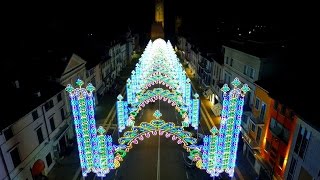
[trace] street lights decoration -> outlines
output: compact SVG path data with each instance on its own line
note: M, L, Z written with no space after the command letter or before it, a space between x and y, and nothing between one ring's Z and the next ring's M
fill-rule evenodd
M106 157L106 153L103 153L104 149L102 146L105 146L104 139L100 136L104 133L100 126L99 130L99 135L97 135L97 132L94 114L94 97L92 93L95 89L90 82L86 88L82 88L83 81L79 79L76 82L79 88L75 88L68 84L66 90L69 94L70 100L71 98L71 103L74 121L78 147L81 167L83 176L87 176L87 174L91 172L97 173L98 176L105 176L105 174L109 172L109 169L105 166L105 162L108 157ZM112 162L110 160L107 164L113 163L113 159ZM108 146L105 147L109 148Z
M241 89L237 87L242 84L237 77L230 83L235 87L231 91L227 84L224 85L221 90L223 91L223 106L221 119L221 123L219 131L218 143L217 158L217 172L221 173L224 171L229 174L230 177L233 177L234 173L234 169L236 160L237 151L241 120L243 109L244 99L245 95L250 89L247 84L244 84Z

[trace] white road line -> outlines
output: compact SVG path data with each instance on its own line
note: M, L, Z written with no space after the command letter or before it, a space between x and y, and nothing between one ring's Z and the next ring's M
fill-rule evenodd
M186 170L186 176L188 180L189 178L187 171Z
M157 180L160 180L160 134L158 137L158 156L157 171Z

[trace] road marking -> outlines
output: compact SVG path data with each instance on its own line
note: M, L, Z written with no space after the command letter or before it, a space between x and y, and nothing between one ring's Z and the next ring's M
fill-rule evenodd
M158 135L158 156L157 171L157 180L160 180L160 135Z
M115 111L116 103L115 103L109 113L105 120L103 122L103 127L105 127L108 122L109 117L114 113L115 113ZM123 93L125 97L124 91L125 93L125 87L127 86L124 86L121 92L122 95ZM111 120L109 123L112 122Z
M189 179L189 177L187 171L186 172L187 179Z

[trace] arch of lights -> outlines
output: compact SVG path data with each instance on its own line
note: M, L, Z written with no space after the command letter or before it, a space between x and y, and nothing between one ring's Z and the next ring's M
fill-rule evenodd
M182 97L178 92L171 92L168 90L164 90L161 88L155 88L152 90L148 90L144 93L140 93L137 97L138 101L134 103L132 108L129 108L130 110L128 117L130 119L126 119L130 122L128 124L132 124L141 109L147 104L154 102L158 100L161 100L170 104L174 107L177 112L181 115L184 120L183 123L182 121L183 126L189 126L188 108L187 107L183 102ZM119 102L123 99L118 99ZM124 125L122 129L126 128L124 127Z
M240 88L241 83L237 77L232 82L233 88L231 91L227 84L222 87L223 95L223 105L220 129L213 127L210 131L212 135L205 135L202 145L197 145L195 139L191 137L191 133L184 131L185 123L182 127L176 126L172 123L168 123L160 119L161 114L158 110L153 115L157 118L149 123L143 122L139 126L135 126L124 119L130 119L129 106L141 109L141 102L149 101L146 99L139 102L138 98L145 96L144 93L151 93L150 89L142 93L143 87L139 86L139 82L143 76L143 68L136 68L137 74L133 73L131 77L132 86L128 88L132 90L131 95L135 97L131 100L127 93L127 101L122 101L123 97L119 94L117 105L117 118L119 127L131 126L131 131L124 132L124 136L118 139L119 145L113 144L111 136L104 134L107 132L101 126L96 130L93 107L94 101L93 92L94 88L90 83L86 88L82 88L83 83L80 79L76 83L79 87L74 89L70 84L66 88L70 96L77 138L82 175L86 177L89 172L94 172L100 177L104 177L112 169L118 168L126 153L140 140L150 137L150 133L153 135L165 135L168 139L171 135L171 140L177 140L177 144L183 144L183 146L189 153L198 168L203 169L212 176L217 176L224 171L232 177L234 172L239 134L245 94L251 89L245 84ZM198 119L199 105L198 94L194 95L194 99L191 98L191 90L186 92L187 86L182 86L181 82L190 83L189 79L176 76L179 83L177 90L181 95L175 104L181 103L181 101L186 104L189 112L189 119ZM170 42L166 43L162 40L153 42L149 42L143 57L147 60L152 60L148 55L156 55L159 59L159 52L152 52L157 49L153 45L162 47L160 52L168 51L172 48ZM144 67L144 61L140 59L140 64ZM164 57L174 57L169 54ZM166 93L173 93L166 89ZM157 92L162 90L156 88ZM151 99L152 101L157 99Z

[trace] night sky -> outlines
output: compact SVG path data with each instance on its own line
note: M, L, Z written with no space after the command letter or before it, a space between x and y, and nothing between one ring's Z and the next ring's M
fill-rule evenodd
M121 1L116 1L100 3L71 4L60 4L56 3L46 4L28 4L28 9L25 5L8 7L9 12L3 16L2 27L3 32L1 41L4 46L5 57L11 58L13 54L31 54L36 53L40 50L45 50L51 48L51 46L72 46L72 43L77 43L78 38L85 36L89 33L107 34L111 32L116 32L120 29L130 29L135 32L150 32L151 24L154 19L154 0ZM311 16L307 13L299 13L298 9L294 8L292 4L281 4L273 2L268 2L256 4L231 4L229 2L221 3L201 0L197 1L165 0L165 28L166 38L173 40L175 16L180 15L183 19L183 25L188 32L196 36L209 34L215 36L217 22L223 21L228 24L234 25L235 24L249 25L256 24L272 26L274 31L278 33L284 39L288 40L288 48L296 54L290 58L295 62L302 58L306 58L306 53L302 53L298 50L309 51L306 48L307 40L312 39L311 34L314 27Z

